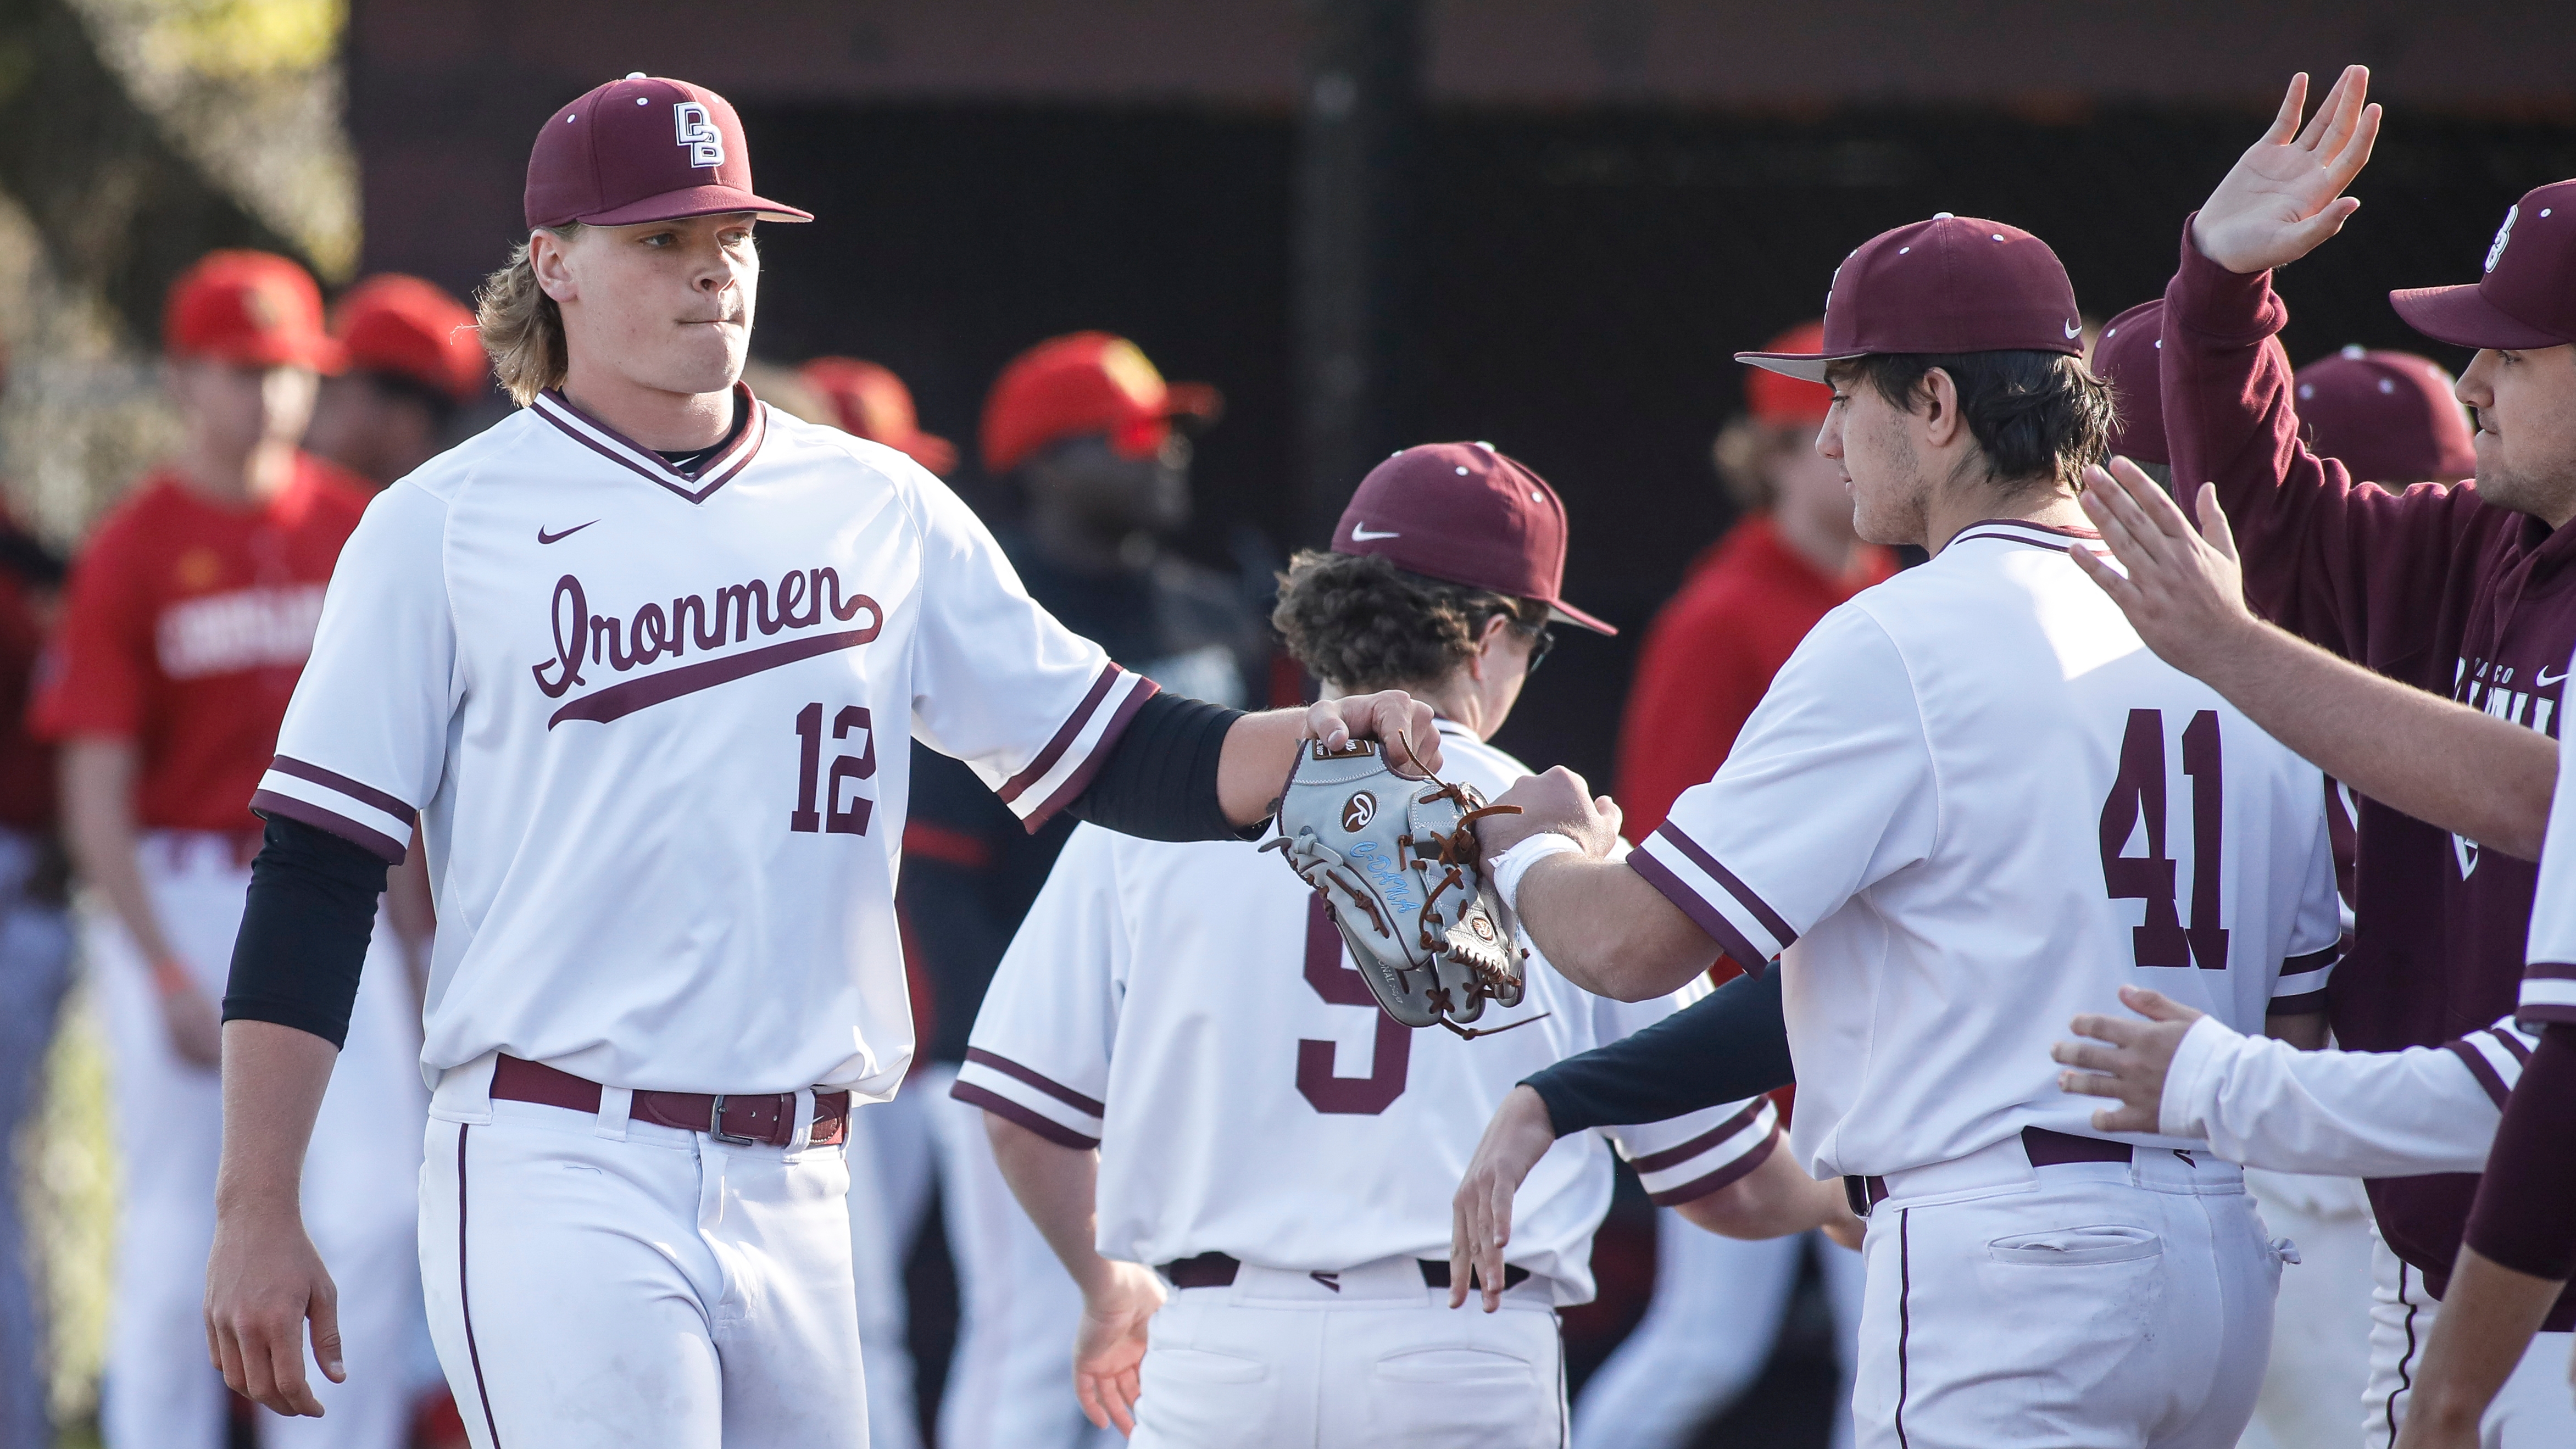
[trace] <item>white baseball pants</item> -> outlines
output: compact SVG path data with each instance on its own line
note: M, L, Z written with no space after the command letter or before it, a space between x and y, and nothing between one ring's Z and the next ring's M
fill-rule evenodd
M2352 1407L2367 1385L2370 1351L2373 1235L2368 1201L2358 1179L2293 1175L2247 1169L2246 1178L2268 1232L2294 1244L2300 1261L2285 1268L2278 1297L2269 1364L2253 1417L2238 1449L2347 1449L2351 1442Z
M473 1065L449 1072L428 1131L420 1194L420 1265L437 1351L476 1449L715 1449L722 1444L867 1449L867 1423L846 1205L848 1178L842 1145L799 1148L724 1144L704 1134L627 1119L627 1093L607 1091L597 1115L514 1101L471 1102Z
M2364 1401L2363 1442L2367 1449L2388 1449L2404 1419L2407 1403L2439 1305L2426 1290L2419 1270L2396 1257L2374 1233L2372 1239L2374 1294L2370 1340L2370 1379ZM2576 1393L2569 1384L2571 1349L2576 1347L2576 1332L2537 1332L2520 1362L2490 1405L2479 1429L2482 1449L2563 1449L2576 1443Z
M205 1347L202 1310L221 1125L218 1074L182 1061L170 1048L150 970L119 921L101 913L84 922L85 957L111 1051L111 1105L121 1182L101 1421L108 1449L214 1449L222 1443L229 1399ZM335 1386L307 1364L324 1419L260 1415L260 1440L271 1449L398 1449L406 1440L413 1388L409 1351L422 1308L413 1239L420 1125L427 1105L418 1073L418 1011L401 954L381 920L364 969L346 1044L337 1059L309 1148L302 1190L306 1225L338 1288L347 1382ZM142 874L171 946L211 1000L223 995L249 875L232 837L154 831L139 852Z
M918 1230L929 1186L928 1140L913 1082L894 1099L880 1103L852 1104L845 1151L852 1186L847 1201L871 1449L920 1449L921 1442L909 1332L908 1295L903 1277L909 1250ZM918 1173L904 1171L917 1158Z
M1853 1410L1860 1445L1872 1449L2229 1449L2247 1424L2262 1379L2280 1267L2236 1168L2205 1156L2141 1148L2132 1163L2076 1163L2032 1169L2016 1139L1965 1158L1889 1178L1889 1196L1871 1209L1865 1246L1868 1282Z
M939 1167L944 1229L958 1277L961 1321L938 1416L939 1449L1112 1449L1122 1443L1115 1429L1095 1429L1083 1415L1072 1386L1072 1346L1082 1307L1079 1291L1011 1191L993 1155L984 1111L947 1095L953 1072L924 1071L923 1087L937 1087L929 1102Z
M1803 1261L1810 1250L1818 1254L1835 1328L1841 1385L1834 1407L1831 1449L1852 1449L1854 1439L1849 1404L1866 1280L1862 1257L1815 1233L1760 1241L1733 1240L1698 1228L1669 1208L1657 1213L1657 1273L1647 1315L1586 1383L1574 1406L1572 1442L1576 1449L1683 1449L1754 1384L1772 1354Z
M1400 1257L1333 1275L1337 1289L1308 1274L1242 1266L1232 1286L1177 1290L1152 1320L1132 1449L1558 1449L1566 1437L1561 1342L1548 1284L1530 1279L1505 1294L1503 1309L1489 1316L1475 1298L1462 1310L1447 1308L1447 1290L1425 1288L1417 1261Z

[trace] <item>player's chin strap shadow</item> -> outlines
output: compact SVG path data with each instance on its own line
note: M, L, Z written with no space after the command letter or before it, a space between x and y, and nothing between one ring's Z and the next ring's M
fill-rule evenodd
M1481 848L1474 827L1479 818L1522 813L1522 807L1486 804L1462 787L1445 781L1420 761L1406 731L1396 733L1413 767L1436 788L1417 798L1421 804L1447 797L1463 811L1454 829L1446 835L1432 834L1430 838L1437 848L1425 855L1409 834L1402 843L1424 861L1434 861L1447 868L1444 878L1425 905L1422 945L1437 950L1428 927L1439 920L1429 909L1450 887L1463 887L1462 865L1481 868ZM1428 994L1438 1012L1437 1023L1464 1040L1493 1036L1546 1019L1554 1013L1546 1012L1495 1028L1463 1027L1451 1018L1454 1008L1446 988L1436 988Z

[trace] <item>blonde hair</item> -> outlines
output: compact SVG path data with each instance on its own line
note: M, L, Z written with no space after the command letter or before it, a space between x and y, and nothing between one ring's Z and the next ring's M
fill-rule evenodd
M544 293L532 269L530 240L523 239L513 250L507 263L487 277L475 295L478 333L502 387L519 406L528 406L541 391L560 386L568 370L568 349L558 304ZM569 222L543 229L567 242L582 230L582 223Z

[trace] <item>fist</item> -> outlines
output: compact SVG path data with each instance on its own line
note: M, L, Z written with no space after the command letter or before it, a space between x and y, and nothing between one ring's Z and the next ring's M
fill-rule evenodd
M1609 796L1592 796L1583 778L1562 766L1522 779L1492 803L1498 806L1518 806L1521 813L1489 815L1475 822L1482 851L1488 859L1545 830L1571 837L1588 857L1607 859L1617 847L1622 819L1620 808Z
M1376 739L1384 747L1387 759L1401 772L1436 773L1443 765L1439 736L1432 707L1397 689L1320 701L1306 711L1304 735L1335 749L1355 738Z

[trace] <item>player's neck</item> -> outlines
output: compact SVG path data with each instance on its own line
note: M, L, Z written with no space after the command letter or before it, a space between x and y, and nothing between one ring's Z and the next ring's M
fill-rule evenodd
M1928 502L1924 545L1934 556L1971 524L1987 520L2008 519L2091 532L2091 525L2074 497L2056 485L2042 483L2011 492L1987 485L1937 490Z
M677 453L709 448L724 440L735 420L735 394L731 386L713 392L692 394L655 388L599 367L585 368L577 353L570 363L560 392L578 410L648 450Z
M247 454L235 454L192 442L176 460L174 471L184 486L197 495L226 506L239 506L266 501L284 491L294 478L296 449L292 442L271 439L256 444Z

